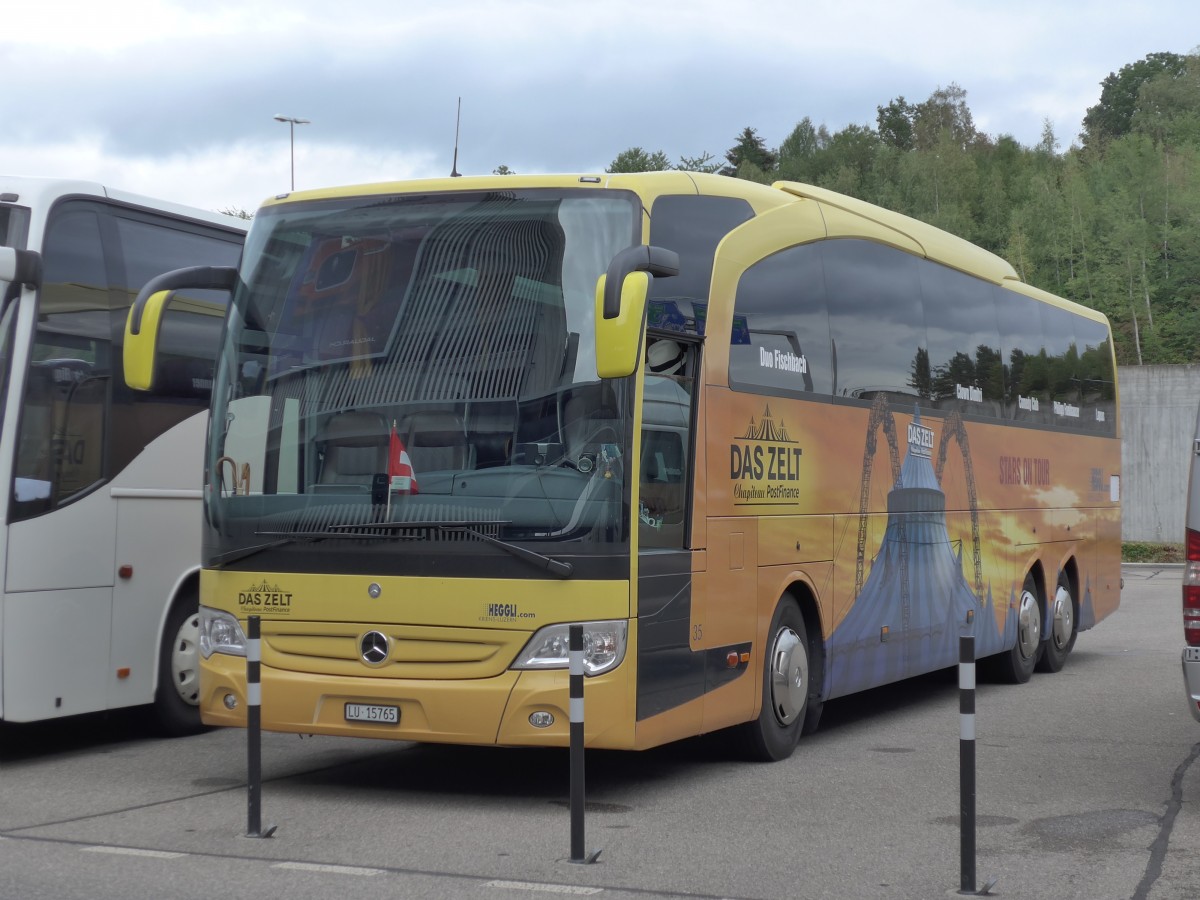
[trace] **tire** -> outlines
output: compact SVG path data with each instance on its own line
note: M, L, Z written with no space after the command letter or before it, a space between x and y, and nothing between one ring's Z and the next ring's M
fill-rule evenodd
M748 757L760 761L776 761L789 758L802 735L815 729L820 716L821 704L812 675L814 659L819 661L819 655L810 644L804 619L792 598L784 598L777 606L770 625L763 661L761 710L757 719L740 726L743 747Z
M169 613L160 647L158 665L158 684L153 705L153 715L159 730L169 736L183 736L204 731L199 712L199 621L198 602L195 594L185 594L176 600Z
M1042 615L1036 582L1030 573L1025 579L1017 608L1017 636L1015 644L1010 650L992 657L992 668L997 680L1014 684L1029 682L1038 662L1042 645L1040 638Z
M1043 643L1042 652L1036 667L1038 672L1055 673L1062 669L1075 643L1078 632L1078 613L1071 590L1070 580L1064 572L1059 573L1055 596L1049 612L1050 624L1049 635Z

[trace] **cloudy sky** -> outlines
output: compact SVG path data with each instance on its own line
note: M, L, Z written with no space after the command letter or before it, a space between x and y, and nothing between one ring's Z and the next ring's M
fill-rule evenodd
M875 125L876 108L899 96L916 103L953 82L964 88L978 129L1034 145L1048 119L1064 149L1077 140L1085 110L1098 101L1101 79L1152 52L1188 53L1200 44L1200 4L1195 0L824 0L589 0L357 0L339 3L326 0L105 0L10 0L0 38L0 174L72 176L211 209L254 209L263 198L289 189L289 126L272 119L276 113L312 121L294 128L296 188L447 175L452 168L458 103L462 98L457 171L484 175L502 164L519 173L600 171L633 145L679 157L723 156L747 125L775 148L805 115L835 132L849 124Z

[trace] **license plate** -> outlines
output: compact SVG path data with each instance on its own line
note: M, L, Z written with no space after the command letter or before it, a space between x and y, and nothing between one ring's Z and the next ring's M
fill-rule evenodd
M399 724L399 708L395 706L370 705L350 703L346 703L344 708L345 720L350 721L367 722L387 724Z

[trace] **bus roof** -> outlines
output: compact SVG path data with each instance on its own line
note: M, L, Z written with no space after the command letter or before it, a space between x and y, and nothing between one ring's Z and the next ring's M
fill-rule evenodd
M929 259L1001 285L1021 282L1016 271L1006 260L966 240L911 217L827 189L796 182L779 181L770 186L717 174L674 171L668 172L469 176L354 185L281 194L264 201L264 207L286 202L384 194L546 188L569 188L624 189L636 192L647 202L663 194L691 193L743 198L758 212L797 201L810 201L896 233L899 244L915 249Z
M0 203L13 203L43 211L59 199L66 197L90 197L110 199L126 205L164 212L176 216L245 232L249 223L235 216L146 196L113 188L94 181L38 176L13 176L0 174Z

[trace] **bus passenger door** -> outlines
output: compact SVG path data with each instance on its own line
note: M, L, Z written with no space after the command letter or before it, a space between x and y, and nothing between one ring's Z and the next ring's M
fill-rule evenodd
M702 595L695 590L689 521L695 412L693 372L697 370L698 348L679 341L650 339L644 385L638 471L638 571L637 594L638 637L637 722L662 715L662 741L699 732L705 679L704 655L696 649L696 629L703 613L697 607Z

